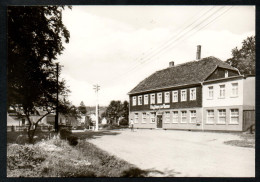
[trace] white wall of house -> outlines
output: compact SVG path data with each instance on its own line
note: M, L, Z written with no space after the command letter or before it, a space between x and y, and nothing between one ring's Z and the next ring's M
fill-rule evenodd
M203 94L202 99L203 97L202 103L203 107L213 107L224 106L239 105L243 105L244 85L244 79L242 78L238 78L240 79L232 80L228 80L220 82L203 85L203 89L202 94ZM238 87L237 93L236 95L232 95L232 84L239 84L237 85ZM221 85L225 85L225 96L221 98L220 95L220 87ZM209 90L210 86L212 88L213 86L213 97L210 97Z
M107 124L107 120L108 119L104 118L101 120L101 124Z

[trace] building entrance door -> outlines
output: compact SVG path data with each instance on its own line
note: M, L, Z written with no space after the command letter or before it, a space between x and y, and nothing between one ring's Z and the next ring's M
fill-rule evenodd
M162 115L157 115L157 128L162 128Z

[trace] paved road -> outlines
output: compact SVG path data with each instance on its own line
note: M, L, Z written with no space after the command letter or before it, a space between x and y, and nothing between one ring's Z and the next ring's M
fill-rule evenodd
M255 150L251 148L245 148L226 145L222 143L227 140L234 140L239 139L239 136L233 134L223 133L196 132L169 130L137 130L133 132L127 130L123 131L118 131L119 135L104 135L99 138L88 140L102 149L143 169L152 169L162 171L166 175L181 177L255 177Z

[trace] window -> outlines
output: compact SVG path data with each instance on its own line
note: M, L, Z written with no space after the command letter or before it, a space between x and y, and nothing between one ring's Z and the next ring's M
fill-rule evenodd
M168 112L165 112L165 123L169 123L170 121L170 112L166 111Z
M181 123L186 123L187 121L187 111L181 111Z
M196 100L196 88L191 88L190 91L190 100Z
M228 76L228 72L229 71L225 70L225 78L229 77Z
M134 118L134 122L137 123L138 123L138 113L135 113Z
M173 111L173 123L178 123L178 111Z
M196 110L192 110L191 112L190 110L190 123L196 123Z
M151 112L150 115L150 121L151 123L155 123L155 119L156 113L155 112Z
M136 104L136 96L132 97L132 105L135 106Z
M157 93L157 103L162 103L162 93Z
M231 117L230 122L232 124L238 124L239 122L239 110L237 109L231 109L231 114L230 112Z
M148 95L144 95L144 105L148 105Z
M218 110L218 123L221 124L225 124L226 122L226 110L225 109L222 109Z
M138 105L142 105L142 96L138 96Z
M214 123L214 110L207 110L207 123L211 123L209 124Z
M151 94L150 97L150 104L155 104L155 94Z
M219 97L221 98L225 98L225 85L220 85L220 93Z
M209 86L208 89L208 97L209 99L213 99L214 95L212 94L214 94L213 90L213 86Z
M172 102L178 102L178 91L173 91L172 94L173 95L172 98Z
M170 92L165 92L164 103L169 103L170 101Z
M146 113L142 113L142 123L146 123Z
M232 96L234 97L238 96L238 83L232 83Z
M186 90L181 90L181 101L186 101L187 99Z
M25 120L26 119L22 118L22 125L25 125Z

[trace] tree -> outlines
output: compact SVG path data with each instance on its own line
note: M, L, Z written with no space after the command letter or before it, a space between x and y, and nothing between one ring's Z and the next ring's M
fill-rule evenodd
M239 70L241 74L255 74L255 36L250 36L252 37L247 37L242 43L242 47L243 48L239 49L237 47L232 50L232 58L228 59L226 62Z
M78 108L79 112L84 115L87 113L87 110L85 105L83 101L81 101L80 106Z
M8 82L7 89L8 94L7 107L12 107L21 115L25 115L29 123L28 130L28 134L29 142L32 142L34 134L39 122L46 116L56 110L56 93L58 89L60 95L64 95L64 99L60 99L59 107L60 105L62 111L62 106L67 104L65 96L69 91L65 85L65 80L62 80L57 83L56 66L53 62L64 49L63 44L63 40L68 44L70 35L64 24L62 22L62 14L63 6L10 6L8 9L8 52L7 75ZM39 120L33 123L30 118L31 113L35 112L38 107L42 107L46 112ZM31 129L34 124L34 130Z
M120 101L113 101L115 100L111 101L109 105L104 113L102 113L102 117L106 117L109 121L113 123L117 123L119 118L122 117L126 119L128 119L129 111L129 105L127 101L124 101L123 103Z
M126 101L124 101L121 105L121 113L120 113L122 117L126 119L127 121L129 117L129 103Z

